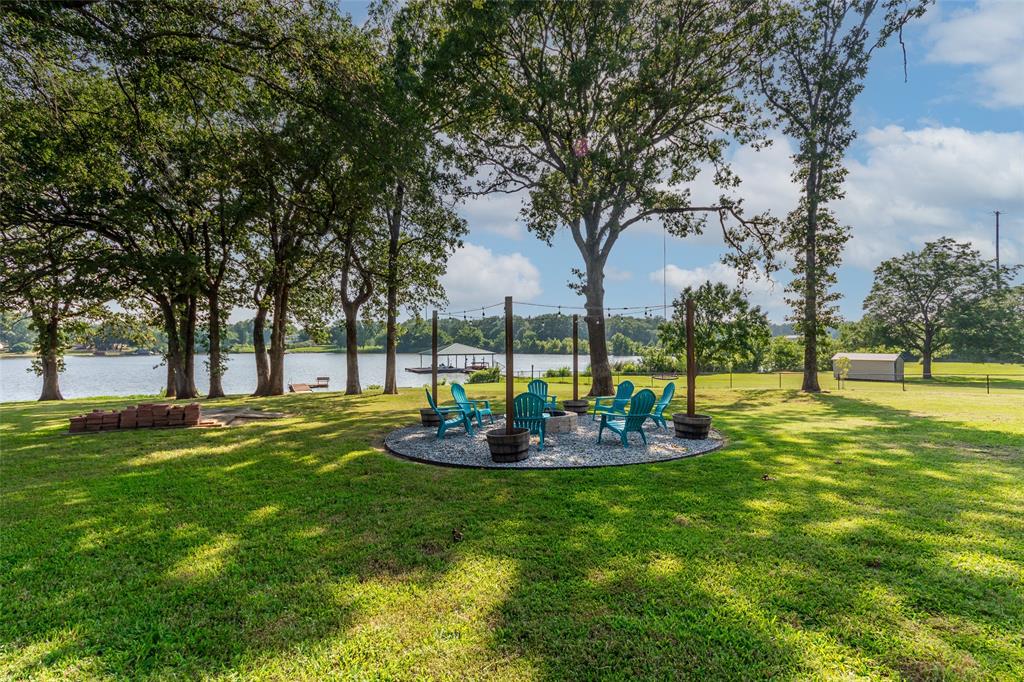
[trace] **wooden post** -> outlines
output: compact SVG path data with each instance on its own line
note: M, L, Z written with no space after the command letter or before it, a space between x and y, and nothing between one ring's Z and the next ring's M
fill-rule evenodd
M692 297L688 297L686 301L686 318L685 322L686 328L687 350L687 415L692 417L696 414L695 409L695 389L696 369L694 338L694 306Z
M506 353L506 435L512 435L513 431L514 407L513 402L514 398L513 335L513 305L511 296L505 296L505 331Z
M438 394L437 390L438 380L438 345L437 341L438 337L438 318L437 311L434 310L432 316L432 347L431 386L432 396L436 406L438 403Z
M573 385L573 400L578 402L578 315L573 313L572 326L573 369L572 367Z

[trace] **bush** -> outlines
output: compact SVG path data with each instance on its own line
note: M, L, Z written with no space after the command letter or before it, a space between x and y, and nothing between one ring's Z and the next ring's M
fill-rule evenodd
M613 373L622 374L637 374L641 373L641 365L632 361L619 361L617 362L611 363L611 368Z
M493 366L489 368L476 371L468 376L467 383L471 384L478 383L498 383L501 379L501 368L497 366Z
M639 370L644 373L655 373L681 371L684 367L680 359L669 353L661 346L650 346L642 349Z
M769 351L767 355L767 370L776 372L781 371L797 371L803 368L803 351L802 344L784 337L774 337L771 341Z
M571 369L567 367L558 367L560 368L549 369L545 371L543 376L548 378L567 377L571 377L572 373Z
M26 342L21 342L14 344L11 348L11 352L16 353L30 353L33 349L33 344Z

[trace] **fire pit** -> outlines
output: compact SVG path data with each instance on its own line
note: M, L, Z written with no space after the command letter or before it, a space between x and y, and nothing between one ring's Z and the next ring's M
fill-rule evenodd
M546 423L546 433L551 434L561 434L570 433L576 430L577 422L577 415L576 413L557 410L549 411L550 416Z

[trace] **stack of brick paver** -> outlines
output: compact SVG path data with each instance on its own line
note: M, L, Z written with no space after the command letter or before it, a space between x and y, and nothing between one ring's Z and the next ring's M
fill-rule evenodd
M137 406L129 406L120 411L116 410L107 411L99 410L70 418L69 432L74 433L157 427L190 427L202 425L200 404L177 405L144 403Z

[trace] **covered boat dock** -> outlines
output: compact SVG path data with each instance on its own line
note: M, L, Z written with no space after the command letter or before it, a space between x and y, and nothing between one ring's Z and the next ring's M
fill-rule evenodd
M495 352L459 343L453 343L437 350L438 362L437 373L468 373L498 365L495 361ZM424 374L431 373L432 369L430 361L433 352L429 349L419 353L420 363L419 367L408 367L405 371ZM425 356L427 360L426 366L423 365Z

